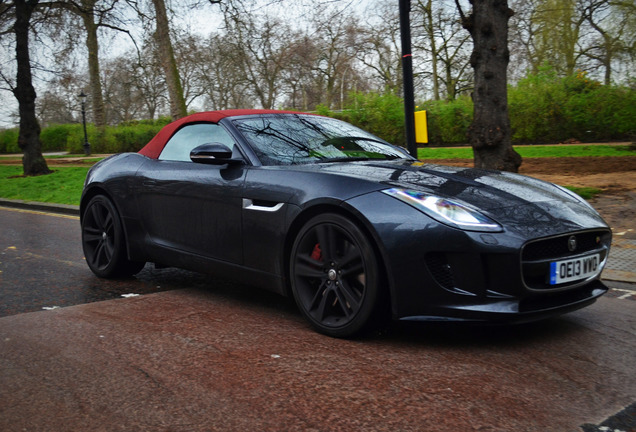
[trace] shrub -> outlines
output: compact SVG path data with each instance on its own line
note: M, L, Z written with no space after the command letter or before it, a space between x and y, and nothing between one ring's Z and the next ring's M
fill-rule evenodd
M619 139L628 138L636 132L636 92L623 88L608 86L600 86L589 91L574 94L567 100L563 107L565 116L568 120L567 128L572 136L582 141Z
M18 145L18 140L19 128L12 128L10 129L6 129L0 130L0 153L22 153Z
M570 138L569 133L563 126L566 124L562 107L567 97L564 87L558 84L558 78L553 69L547 67L540 70L537 74L528 76L520 81L516 87L510 87L508 93L508 106L512 131L512 140L521 143L529 143L563 141Z
M134 126L117 127L113 132L114 136L114 146L106 150L110 153L123 152L137 152L154 137L161 128L161 126L146 124L141 124Z
M87 124L87 136L91 153L95 154L111 152L109 148L114 148L113 144L115 140L112 131L114 127L106 127L103 131L91 124ZM79 125L75 128L71 129L67 140L66 149L69 153L80 154L84 152L84 143L85 139L82 125Z
M108 153L135 152L139 150L152 139L168 120L160 119L149 122L130 122L126 125L114 126L107 126L103 131L91 124L87 124L87 136L92 154ZM40 135L43 151L59 151L64 150L72 154L83 154L85 138L82 124L68 124L66 125L53 125L43 129ZM0 153L20 153L17 143L18 135L18 129L0 130Z
M467 131L473 119L473 105L472 100L468 97L462 97L453 101L428 101L419 106L427 111L428 134L429 144L434 145L463 144L467 142Z
M83 147L85 139L82 124L77 127L70 129L67 138L66 147L66 151L72 154L79 154L84 153L84 147ZM91 124L87 124L87 128L88 142L91 144L91 153L100 153L100 146L97 140L96 128Z
M588 78L584 72L579 72L573 76L561 78L549 67L544 67L536 74L528 76L519 82L517 86L509 88L509 109L514 141L535 143L546 142L562 142L569 139L575 139L586 142L598 140L629 139L636 129L636 92L629 87L606 86Z
M172 122L172 118L168 116L163 116L156 119L152 119L132 120L122 122L117 126L128 126L145 125L160 126L164 126L171 122Z
M108 126L103 132L91 124L87 125L88 140L91 146L91 152L95 154L102 153L111 153L134 152L139 150L152 139L161 128L161 125L142 124L140 123L133 125L129 124L125 126ZM82 126L76 129L72 129L68 137L66 145L66 150L70 153L83 153L84 136Z
M403 99L393 94L363 93L355 93L350 96L351 101L343 112L333 112L323 105L317 106L315 113L345 120L382 138L391 143L402 146L406 146ZM427 122L429 143L435 145L467 143L467 129L472 121L473 103L467 96L454 101L433 101L425 102L420 108L427 110Z
M383 94L375 93L358 93L350 93L350 101L343 111L338 113L330 111L325 106L318 106L316 111L320 114L341 119L368 131L377 136L391 143L401 146L405 146L404 121L404 109L403 100L399 97L393 94L387 93Z
M42 151L57 151L66 150L68 138L71 133L74 129L81 128L81 125L75 124L66 124L64 125L52 125L45 128L41 131L40 137L42 144Z

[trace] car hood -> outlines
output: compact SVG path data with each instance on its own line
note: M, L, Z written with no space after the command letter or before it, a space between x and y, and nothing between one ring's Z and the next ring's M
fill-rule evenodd
M526 176L511 173L470 168L425 164L415 161L398 161L371 162L327 163L307 165L305 169L346 176L377 183L383 186L418 190L462 202L480 211L505 226L515 226L526 235L548 235L554 232L607 226L598 213L581 198L550 183Z

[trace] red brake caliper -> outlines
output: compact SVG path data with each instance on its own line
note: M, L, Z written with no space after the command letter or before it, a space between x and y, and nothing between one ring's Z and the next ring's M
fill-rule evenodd
M311 254L311 258L314 260L318 261L322 261L322 255L319 242L314 247L312 252Z

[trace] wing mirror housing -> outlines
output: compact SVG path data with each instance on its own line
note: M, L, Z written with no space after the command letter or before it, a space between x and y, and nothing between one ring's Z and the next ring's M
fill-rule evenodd
M195 147L190 153L190 158L193 162L197 163L217 165L242 163L243 159L232 159L232 150L224 144L220 143L207 143Z

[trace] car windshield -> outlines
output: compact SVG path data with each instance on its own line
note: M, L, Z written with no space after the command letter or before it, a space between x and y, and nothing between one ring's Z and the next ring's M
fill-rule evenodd
M233 119L233 123L246 139L261 161L262 165L284 165L310 163L351 161L377 159L381 160L400 159L410 159L409 155L401 149L391 145L377 137L345 122L330 118L311 115L291 114L274 114Z

